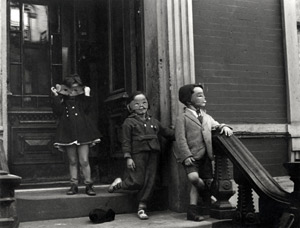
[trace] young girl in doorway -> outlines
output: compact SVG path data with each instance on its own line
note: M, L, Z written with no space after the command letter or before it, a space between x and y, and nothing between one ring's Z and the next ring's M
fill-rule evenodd
M118 189L129 190L139 190L138 197L139 202L137 215L141 220L148 219L148 215L146 213L147 203L154 189L157 169L159 159L160 145L158 137L158 134L171 139L174 139L174 131L163 127L162 126L159 121L149 115L148 112L149 107L148 100L145 94L139 91L137 91L128 98L127 107L131 114L126 118L122 126L122 148L127 165L128 171L128 177L122 181L122 178L116 178L113 183L109 187L107 191L111 193Z
M53 101L52 103L53 111L59 118L54 144L54 147L58 148L61 151L66 151L69 159L69 168L71 179L71 188L68 190L67 195L78 194L78 157L84 178L84 183L86 186L86 194L92 196L96 195L91 178L91 171L89 163L89 147L93 146L100 141L100 134L91 120L88 115L90 110L91 101L90 92L90 88L86 86L83 86L81 79L78 75L72 75L64 79L62 85L50 88L53 95Z

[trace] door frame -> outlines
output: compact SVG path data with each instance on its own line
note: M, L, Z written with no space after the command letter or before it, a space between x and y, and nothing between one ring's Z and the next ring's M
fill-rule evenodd
M0 36L0 62L1 82L0 86L1 100L0 126L0 136L3 140L3 145L5 153L6 158L7 157L8 139L8 130L7 132L8 127L7 110L7 73L8 75L7 66L7 49L8 51L7 42L7 1L0 1L0 21L1 25Z

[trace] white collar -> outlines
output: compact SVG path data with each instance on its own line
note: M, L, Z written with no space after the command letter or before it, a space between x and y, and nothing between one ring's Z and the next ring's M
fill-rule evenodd
M192 112L195 117L198 118L198 115L196 111L192 109L187 107L188 110ZM200 114L203 115L203 110L200 109Z

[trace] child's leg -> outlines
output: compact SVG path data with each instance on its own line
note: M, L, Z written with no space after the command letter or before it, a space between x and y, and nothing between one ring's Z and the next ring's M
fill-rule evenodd
M199 196L199 194L197 188L193 185L191 186L190 195L190 205L197 205L198 200Z
M187 174L189 180L194 187L195 187L198 192L203 190L204 188L205 190L205 185L204 181L200 178L198 172L190 172L189 174L188 172L188 176Z
M123 190L140 190L143 188L145 179L145 172L149 154L149 152L139 152L141 153L133 154L132 153L132 158L135 164L135 170L128 169L128 177L124 180L123 180L121 185Z
M79 146L78 147L78 152L79 160L82 170L84 177L84 182L86 186L86 188L85 190L87 195L93 196L96 195L96 194L93 188L93 183L91 179L91 171L89 163L89 146L87 145L81 145Z
M145 172L145 176L143 188L140 190L138 196L140 200L139 199L138 213L137 213L139 218L143 220L148 219L148 215L146 214L147 204L154 190L156 177L157 171L158 161L159 157L159 153L155 152L150 152L146 158L146 162L145 166L146 166Z
M145 177L145 171L149 152L141 152L136 154L132 154L132 158L135 164L135 170L127 169L128 177L122 181L121 178L116 178L113 183L109 186L108 191L108 192L112 193L116 190L120 189L127 190L140 190L143 188Z
M200 209L197 205L198 200L199 196L199 191L201 191L205 188L205 184L204 182L199 176L198 172L192 172L187 175L189 180L192 184L190 192L190 204L188 208L187 215L187 219L189 220L196 221L200 221L204 220L204 216L200 216Z
M76 147L77 146L73 145L71 146L67 146L66 149L68 157L69 163L69 168L71 180L71 184L79 185L78 184L78 170L77 163L78 163Z
M67 146L66 149L68 157L69 163L69 168L71 180L70 179L71 184L71 188L67 191L67 195L71 195L79 193L78 192L78 169L77 164L78 160L77 159L77 155L76 146Z
M144 182L143 188L140 190L139 195L140 200L141 204L146 205L152 194L155 186L156 177L157 173L157 169L159 156L159 153L155 152L151 152L146 154L148 155L146 158Z
M85 180L84 181L85 184L89 184L92 183L91 176L91 171L89 163L89 146L87 145L79 145L78 148L78 155L80 164L84 177Z

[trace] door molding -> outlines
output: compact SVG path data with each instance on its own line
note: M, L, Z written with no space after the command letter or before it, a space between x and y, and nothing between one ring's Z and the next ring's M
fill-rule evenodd
M0 1L0 21L1 25L0 36L0 79L1 77L0 90L1 97L0 104L1 106L0 111L1 109L0 116L0 138L4 139L3 140L3 143L5 155L7 157L8 138L7 127L7 93L7 73L8 75L7 68L7 2L6 0L4 1Z

